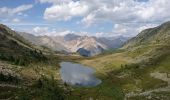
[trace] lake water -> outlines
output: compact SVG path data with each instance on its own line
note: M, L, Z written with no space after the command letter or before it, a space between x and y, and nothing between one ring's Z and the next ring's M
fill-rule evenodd
M84 86L91 87L99 85L101 82L102 81L94 76L95 70L89 67L81 65L81 64L74 63L68 62L61 62L60 64L61 68L60 70L61 78L63 81L71 85L78 86Z

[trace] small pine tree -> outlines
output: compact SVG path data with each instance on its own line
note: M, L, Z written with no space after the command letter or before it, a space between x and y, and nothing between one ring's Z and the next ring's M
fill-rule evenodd
M121 69L125 68L124 67L121 63Z
M14 57L12 55L11 57L10 55L9 60L13 62L14 61L15 61Z
M38 88L42 88L43 84L42 80L40 78L37 82L37 86Z
M4 54L1 54L0 57L2 60L5 60L5 58Z
M9 73L8 78L7 80L11 82L13 81L13 78L11 74L10 75Z
M19 59L18 65L22 65L22 59Z
M34 51L35 55L37 52L36 48Z
M14 64L17 65L19 64L19 59L15 58Z
M128 65L126 64L123 66L126 68L128 68Z
M40 49L39 53L42 55L43 55L42 51Z
M0 74L0 81L4 81L5 80L5 76L1 73Z

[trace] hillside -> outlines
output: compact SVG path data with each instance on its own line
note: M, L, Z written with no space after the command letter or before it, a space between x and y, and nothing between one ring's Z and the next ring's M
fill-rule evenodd
M168 94L170 93L169 82L170 81L169 77L170 67L169 69L170 63L170 50L169 52L170 46L170 22L167 22L157 27L144 30L135 37L131 39L126 43L125 43L123 47L116 51L110 52L103 55L100 55L93 58L80 61L82 64L86 65L91 66L96 69L99 75L104 76L106 77L105 81L108 82L108 80L111 80L114 86L118 86L121 91L125 94L125 99L130 100L149 100L155 100L155 98L158 98L164 100L168 100L170 97ZM107 86L103 86L103 88L105 87Z
M124 48L128 48L142 45L147 45L151 44L155 45L153 44L157 45L160 44L169 45L170 43L170 39L169 41L170 35L170 22L167 22L163 24L154 28L147 29L143 31L135 37L128 41L124 46Z
M9 28L6 26L1 24L0 27L0 59L3 60L13 62L15 64L21 65L25 65L32 62L40 61L44 59L45 59L45 57L40 51L36 50L36 48L30 43L21 36L14 31Z
M170 44L170 22L167 22L163 24L154 28L147 29L138 34L138 35L127 42L122 48L128 50L129 56L131 56L139 60L139 61L144 60L151 63L157 62L157 60L159 60L166 56L170 55L170 50L169 52Z
M0 100L33 100L33 99L38 100L49 99L49 96L54 99L59 100L63 100L64 97L63 88L59 87L59 85L58 80L55 79L59 77L58 74L58 60L57 56L52 56L44 55L44 52L39 50L38 48L26 40L15 31L12 30L6 26L1 24L0 27Z
M66 51L67 49L57 41L54 41L51 37L45 36L37 36L30 34L22 32L18 32L18 33L31 43L41 47L44 47L50 49L54 51Z

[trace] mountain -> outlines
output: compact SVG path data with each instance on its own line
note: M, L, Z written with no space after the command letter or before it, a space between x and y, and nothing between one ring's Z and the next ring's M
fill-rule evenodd
M73 34L68 34L64 36L63 35L63 39L61 36L59 41L58 36L57 36L53 38L56 42L57 41L67 48L69 51L67 52L77 52L81 55L86 55L79 53L81 52L78 52L80 48L82 50L83 49L89 52L86 56L91 56L97 55L101 53L106 50L115 49L116 49L122 46L124 42L128 40L130 38L123 37L119 37L113 38L115 37L102 37L86 36L81 36Z
M117 36L119 37L102 37L96 38L97 41L103 44L107 45L107 48L111 48L116 49L114 48L119 48L129 39L131 38L129 37Z
M27 40L31 42L33 44L44 47L48 48L54 51L67 51L67 49L57 41L56 42L53 38L52 40L52 37L46 36L37 36L30 34L22 32L17 32ZM61 39L60 38L59 36L57 40Z
M170 35L170 22L167 22L163 24L154 28L147 29L138 34L137 36L129 40L124 46L124 48L128 48L137 46L141 45L156 44L161 44L166 45L164 44L169 45L170 43L170 39L169 41Z
M1 60L10 61L16 64L23 65L27 64L31 62L41 61L41 60L45 59L45 56L39 51L37 51L37 48L33 47L35 46L31 44L31 43L26 40L16 32L12 30L6 26L2 24L0 24L0 58Z
M71 41L67 41L65 42L65 46L72 52L76 52L81 48L85 49L85 50L89 51L89 55L88 53L89 56L93 56L101 53L102 52L102 49L106 49L107 49L105 45L100 43L101 42L95 41L97 40L93 37L86 36L82 36L76 39ZM83 55L80 53L79 51L80 55ZM101 49L99 48L103 48Z
M116 49L122 46L123 43L129 39L130 38L122 37L108 37L110 38L105 37L101 37L85 36L80 36L72 33L64 36L53 36L55 37L49 36L36 36L29 34L24 33L20 33L20 35L21 35L34 44L38 45L45 46L55 51L61 51L70 52L72 53L77 52L81 55L86 56L93 56L101 53L106 50L112 49ZM84 50L89 52L88 53L86 52L87 55L81 54L80 50Z
M138 57L139 61L145 60L145 61L154 63L158 60L163 58L162 57L170 56L170 50L169 52L170 46L170 22L166 22L161 25L154 28L147 29L138 34L137 36L131 39L127 42L125 44L122 48L132 52L138 54Z

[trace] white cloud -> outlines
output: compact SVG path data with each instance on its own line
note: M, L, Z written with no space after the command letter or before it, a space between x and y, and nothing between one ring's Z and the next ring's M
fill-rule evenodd
M51 29L48 27L42 27L36 26L38 27L34 27L31 32L33 34L39 36L47 35L48 36L58 36L56 35L61 36L71 33L74 33L68 30L58 31L55 29ZM30 31L27 32L30 33Z
M152 7L148 7L150 8L145 9L147 8L141 8L141 10L137 11L137 15L143 19L148 19L154 16L154 14L156 9Z
M122 24L115 24L112 30L112 32L98 32L94 34L95 36L100 37L109 37L120 36L124 36L131 37L135 36L143 30L145 29L152 28L158 26L158 24L147 24L145 23L141 24L143 23L138 24L134 23L126 23Z
M0 12L1 16L4 15L12 15L21 13L30 9L34 6L30 4L31 5L22 5L15 8L11 8L5 7L0 8Z
M12 19L12 22L16 23L21 22L21 20L17 18L13 18L15 19Z
M10 8L9 11L10 9L13 14L23 12L32 8L34 6L31 4L29 5L22 5L11 10Z
M36 0L42 3L50 3L51 5L45 9L44 14L44 19L48 20L49 21L67 21L78 17L78 22L76 19L76 23L79 25L83 25L88 26L95 25L99 23L103 23L107 22L112 23L113 27L113 28L112 32L108 33L100 32L96 33L97 36L102 36L103 34L110 35L119 35L117 34L125 35L132 34L130 35L135 35L140 31L144 29L152 27L164 22L170 20L170 13L168 13L170 8L170 1L168 0L144 0L146 1L140 0ZM16 10L14 11L13 12L11 8L10 11L7 10L7 8L0 8L0 13L2 16L4 12L9 12L12 11L14 15L16 13L21 12L22 5L21 7L13 8ZM44 30L44 31L48 31L47 32L43 34L53 34L60 33L54 30L51 30L51 32L49 28ZM91 34L89 33L83 32L79 32L79 34L81 33L82 34L86 33L87 34ZM65 34L63 33L61 32L61 34ZM71 23L70 21L68 24ZM79 23L84 23L82 24Z
M29 5L21 5L17 7L13 8L5 7L1 7L0 10L0 21L2 21L4 23L17 23L21 22L22 17L26 17L28 15L26 14L25 13L25 12L33 7L33 5L31 4L27 4Z
M47 27L40 27L38 26L32 29L32 33L35 33L37 35L43 35L48 34L49 30L49 28Z
M60 31L55 33L57 34L54 36L63 36L70 33L74 33L68 30L65 31Z
M114 23L124 23L137 22L135 23L142 22L147 22L145 21L155 22L166 21L170 19L170 13L168 13L170 8L170 1L168 0L150 0L146 2L138 2L134 0L112 0L114 1L106 0L102 0L100 1L94 0L95 4L87 16L86 15L82 21L83 22L86 24L92 24L100 22L110 21ZM94 17L90 19L90 18L88 17L93 15ZM87 1L90 2L89 0L85 0L87 3ZM90 4L89 5L90 7Z
M67 34L74 34L84 36L92 36L92 34L88 32L76 32L68 30L57 30L54 28L45 27L41 26L37 26L33 28L32 27L31 32L29 28L29 30L27 29L23 30L29 33L33 34L37 36L45 36L43 35L52 36L63 36Z
M39 0L40 3L49 3L56 4L67 3L73 0Z
M46 9L44 14L44 18L47 20L66 20L64 21L71 19L69 18L83 16L87 14L89 9L88 6L82 3L78 2L68 2L70 3L65 3L57 5L54 5Z
M170 13L168 13L170 8L170 1L168 0L148 0L142 2L138 0L39 0L39 2L44 3L50 3L53 5L50 7L46 8L45 12L44 13L44 18L47 20L55 20L57 21L62 20L66 21L72 18L77 17L82 17L82 18L81 22L89 26L96 23L101 22L110 21L117 24L118 23L127 23L136 22L136 23L149 21L151 22L155 22L166 21L170 19Z
M158 26L157 24L147 24L145 25L144 25L136 29L136 30L138 33L146 29L151 28Z
M94 34L94 36L99 37L115 37L123 35L121 34L116 34L113 32L107 32L109 33L102 32L98 32Z
M106 36L106 33L100 32L98 32L94 35L97 37L101 37ZM107 34L107 36L108 36L108 35Z
M126 33L127 33L127 30L125 26L119 24L115 24L113 29L113 33L121 34Z

